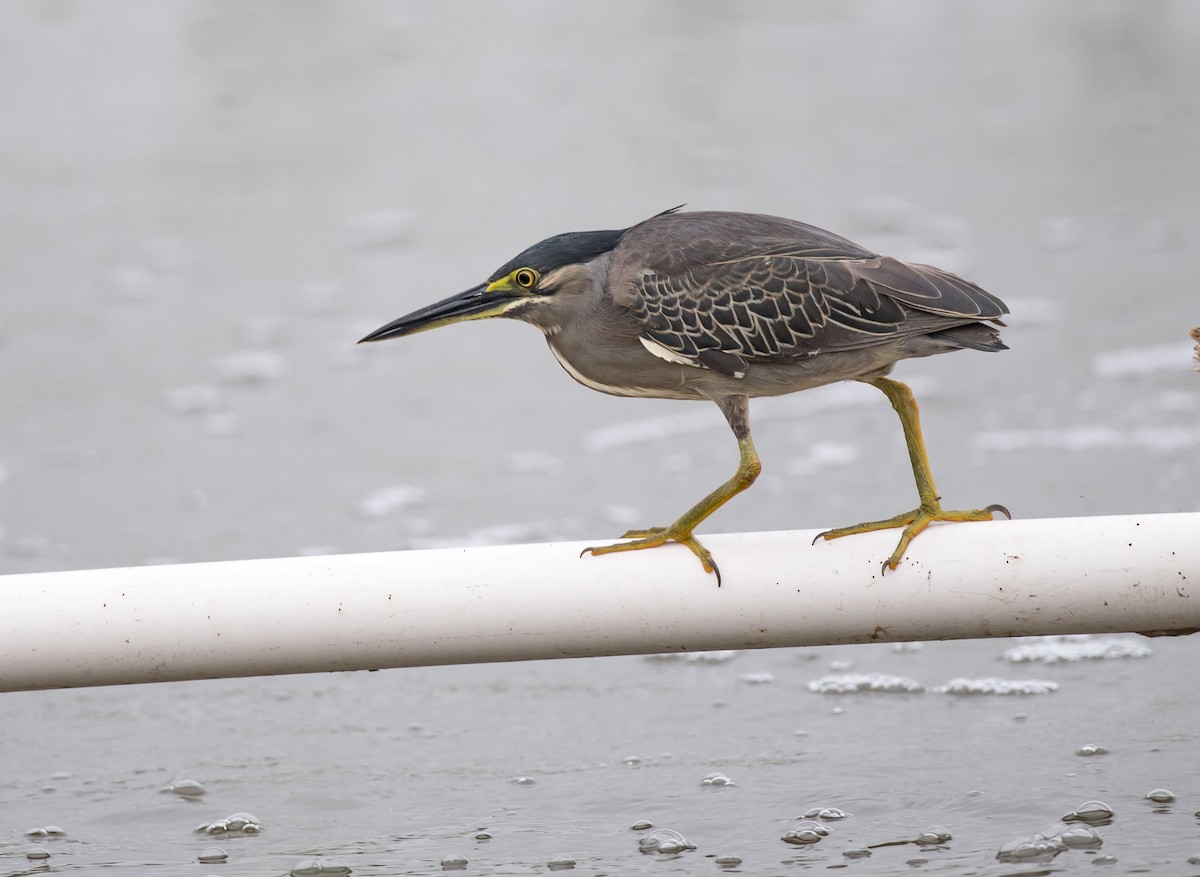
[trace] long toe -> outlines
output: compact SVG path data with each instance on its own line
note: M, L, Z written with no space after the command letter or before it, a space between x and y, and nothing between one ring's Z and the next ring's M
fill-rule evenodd
M669 542L675 542L685 546L696 555L705 571L716 575L718 587L721 583L720 573L711 554L694 536L690 531L677 530L673 527L656 527L643 530L632 530L627 532L623 538L634 540L607 545L586 548L581 554L599 555L658 547Z
M1012 518L1005 507L994 504L981 509L969 510L945 510L939 506L929 507L923 506L888 519L832 529L818 534L814 541L821 539L829 540L855 534L903 527L902 534L895 550L882 565L883 571L896 569L913 539L932 522L963 522L992 520L996 512Z

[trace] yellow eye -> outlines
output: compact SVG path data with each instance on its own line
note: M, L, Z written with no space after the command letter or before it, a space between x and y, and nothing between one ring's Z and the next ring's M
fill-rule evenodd
M525 289L533 289L539 278L537 272L530 268L521 268L514 272L512 276L515 283L519 286Z

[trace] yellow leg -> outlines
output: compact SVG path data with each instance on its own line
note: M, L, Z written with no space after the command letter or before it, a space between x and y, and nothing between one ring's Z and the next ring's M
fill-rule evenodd
M816 537L828 540L854 534L900 527L904 528L896 549L883 564L883 568L895 570L912 540L933 521L976 521L991 520L997 511L1012 518L1006 507L994 504L978 510L943 510L933 480L919 421L919 409L911 390L906 384L884 377L864 381L880 389L890 400L901 421L920 500L919 508L885 520L864 523L825 531Z
M588 548L582 552L597 555L656 547L671 541L687 546L700 560L705 571L716 575L718 587L721 583L720 572L710 553L693 535L694 528L732 498L749 487L761 472L761 464L747 430L745 437L739 438L740 459L737 471L731 478L687 511L670 526L628 531L621 537L635 541Z

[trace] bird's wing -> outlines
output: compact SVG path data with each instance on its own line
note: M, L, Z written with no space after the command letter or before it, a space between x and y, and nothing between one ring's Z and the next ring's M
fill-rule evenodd
M632 278L633 291L628 304L641 325L643 342L656 356L733 375L756 362L779 362L809 357L821 352L861 348L982 320L996 320L1008 311L1001 301L970 282L930 266L908 264L859 249L842 253L822 242L818 247L805 246L808 242L778 242L747 252L710 254L703 261L674 259Z

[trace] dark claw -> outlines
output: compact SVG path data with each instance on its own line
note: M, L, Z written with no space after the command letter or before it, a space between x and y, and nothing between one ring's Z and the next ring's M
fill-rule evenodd
M1000 511L1007 519L1012 520L1012 516L1008 509L1004 506L999 504L991 504L986 507L985 510L993 514Z
M711 565L714 573L716 577L718 589L721 587L722 579L720 571L718 566L715 561L716 560L711 560Z

